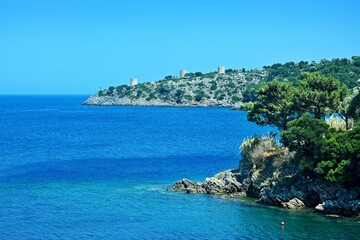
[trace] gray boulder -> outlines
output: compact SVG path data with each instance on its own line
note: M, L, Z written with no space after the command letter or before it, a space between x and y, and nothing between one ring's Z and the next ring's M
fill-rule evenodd
M223 181L214 177L210 178L206 178L204 185L207 193L211 194L215 194L224 193L225 191L225 185Z
M304 208L305 206L305 204L301 200L297 198L294 198L289 201L282 204L285 208L289 209L293 209Z
M315 207L315 211L327 214L338 214L350 216L355 216L359 214L360 212L360 200L343 201L341 200L326 200L326 201L320 204L319 204Z
M182 179L174 184L172 189L168 189L168 191L185 191L188 193L206 193L206 191L203 184L199 182L193 182L187 179Z

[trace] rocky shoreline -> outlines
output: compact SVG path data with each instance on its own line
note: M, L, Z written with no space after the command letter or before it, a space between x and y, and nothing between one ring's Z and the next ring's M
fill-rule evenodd
M147 106L170 107L231 107L235 109L239 109L240 103L235 104L231 104L225 101L217 101L205 100L201 102L186 102L178 103L171 101L163 101L158 99L154 100L147 101L144 99L131 99L127 97L120 98L115 96L99 96L95 95L88 98L83 104L84 105L110 106Z
M282 207L288 209L299 209L307 207L312 208L317 212L329 215L336 215L360 218L360 188L356 187L347 189L343 187L318 180L310 181L306 179L302 178L291 184L283 186L285 180L271 181L263 181L255 178L250 174L245 174L238 170L228 170L217 174L213 177L205 179L205 182L194 182L187 179L183 179L175 183L169 191L184 191L190 194L194 194L198 193L216 195L224 195L231 198L244 197L248 197L257 198L259 203Z

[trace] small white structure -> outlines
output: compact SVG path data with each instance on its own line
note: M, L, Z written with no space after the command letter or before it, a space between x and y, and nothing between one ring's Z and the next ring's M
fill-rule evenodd
M187 73L189 72L186 70L180 70L180 78L185 78Z
M136 86L138 83L138 79L136 78L131 78L130 82L130 86Z
M218 69L218 74L225 74L225 67L223 66L219 66Z

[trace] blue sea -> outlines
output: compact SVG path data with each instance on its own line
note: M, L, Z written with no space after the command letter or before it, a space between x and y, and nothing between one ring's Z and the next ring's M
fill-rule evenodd
M239 146L244 138L256 134L265 134L276 129L258 126L246 121L246 112L234 111L224 108L121 107L81 106L88 96L0 96L0 239L188 239L360 239L360 223L355 219L327 217L316 214L312 210L292 211L261 205L250 199L231 200L207 195L190 195L179 192L166 192L174 182L183 178L202 180L224 170L237 168L240 159ZM285 227L281 227L280 221L285 221Z

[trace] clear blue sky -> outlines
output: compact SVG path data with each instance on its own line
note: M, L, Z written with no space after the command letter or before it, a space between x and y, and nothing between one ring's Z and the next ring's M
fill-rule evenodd
M0 94L93 94L101 88L129 83L130 77L137 77L140 82L158 80L167 75L179 75L179 69L206 72L215 71L221 64L227 68L257 68L279 62L328 59L336 57L342 58L360 55L360 1L355 0L283 1L254 0L250 1L230 0L133 0L129 1L93 0L0 0Z

